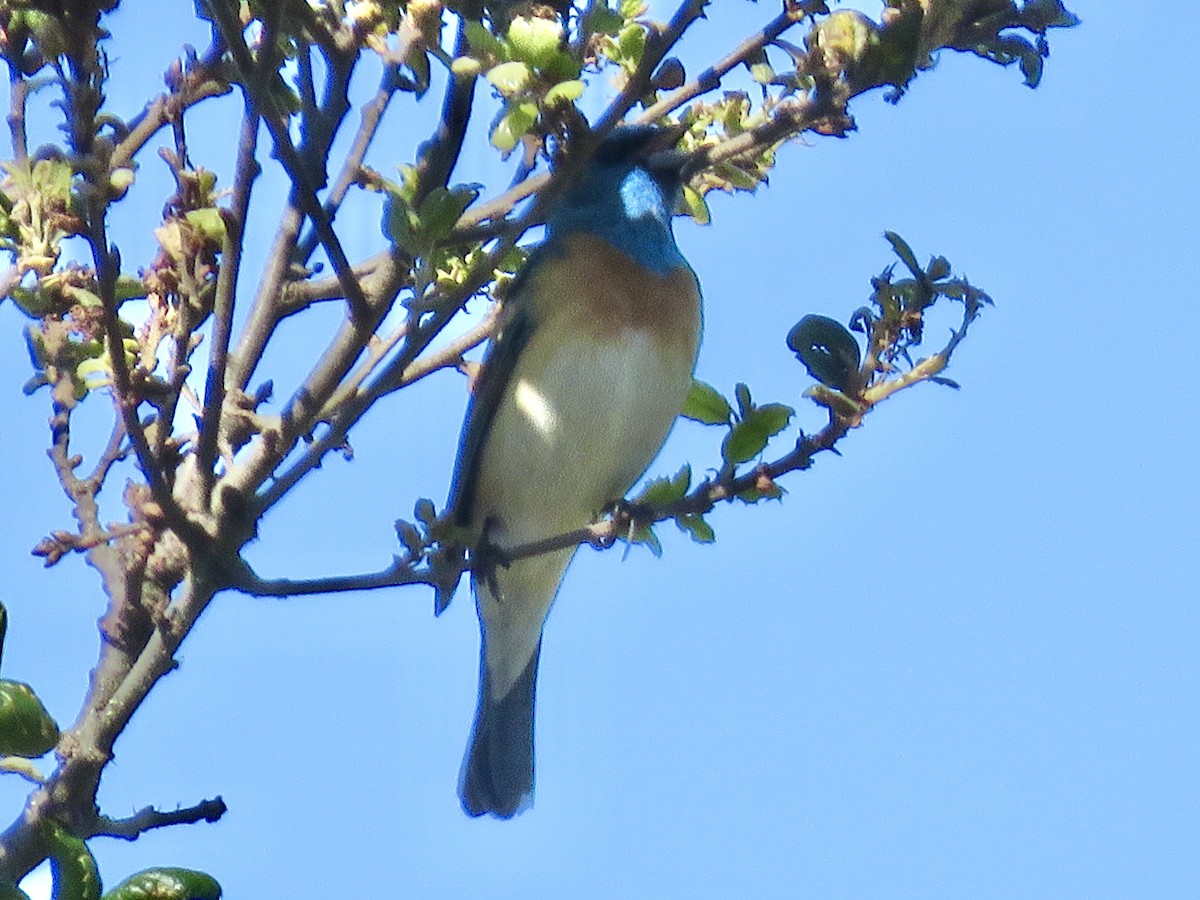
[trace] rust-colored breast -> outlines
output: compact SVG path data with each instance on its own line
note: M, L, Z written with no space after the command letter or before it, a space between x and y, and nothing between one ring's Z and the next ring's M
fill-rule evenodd
M528 286L528 298L534 318L543 323L567 314L573 327L603 340L619 340L622 334L630 330L649 332L678 352L694 355L701 324L701 307L699 286L695 274L685 266L662 275L648 271L627 255L601 240L586 234L574 234L564 238L561 251L543 261Z

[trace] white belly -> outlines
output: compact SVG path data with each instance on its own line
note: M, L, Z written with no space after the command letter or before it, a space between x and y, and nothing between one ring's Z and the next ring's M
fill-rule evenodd
M621 342L588 341L574 354L550 353L545 366L519 365L492 427L480 472L477 514L494 519L493 541L502 546L544 538L591 523L608 502L620 499L647 467L660 448L687 395L691 382L691 361L677 360L644 331L628 330Z

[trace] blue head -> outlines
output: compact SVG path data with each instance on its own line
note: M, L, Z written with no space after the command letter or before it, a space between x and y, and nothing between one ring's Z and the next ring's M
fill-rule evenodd
M547 221L550 238L561 237L573 232L587 232L603 239L632 257L643 266L661 274L686 264L673 239L672 218L676 200L682 185L682 155L666 153L679 135L677 130L643 125L616 128L598 147L584 172L557 202Z

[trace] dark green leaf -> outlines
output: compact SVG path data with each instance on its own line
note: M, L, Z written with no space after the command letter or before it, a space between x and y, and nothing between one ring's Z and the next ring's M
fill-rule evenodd
M685 496L690 487L691 481L691 472L690 465L685 465L671 478L662 477L651 480L636 501L649 506L660 507L679 500Z
M52 750L59 740L59 728L34 692L26 683L0 679L0 755L13 755L28 758L37 758Z
M919 279L925 275L917 263L915 255L907 243L897 234L891 231L885 231L884 235L891 245L896 254L915 277Z
M457 185L451 188L434 188L420 205L419 212L420 227L426 242L432 244L442 241L450 234L465 210L478 196L483 187L479 185Z
M788 405L777 403L767 403L756 408L748 420L754 422L769 438L774 436L785 429L796 411Z
M948 387L957 390L961 390L961 385L956 381L944 376L932 376L928 379L934 383Z
M100 900L101 884L95 860L85 842L58 825L50 825L50 860L53 883L52 900Z
M737 422L723 441L721 450L723 459L728 463L734 465L746 462L755 458L765 449L768 439L763 429L752 418Z
M693 540L698 543L711 543L715 541L715 533L711 526L700 514L691 513L675 517L676 524L683 530L689 533Z
M223 893L218 882L206 873L184 868L163 867L144 870L129 877L111 891L104 894L103 900L219 900Z
M395 521L394 526L398 538L410 557L420 555L424 543L420 531L411 523L401 519Z
M735 387L735 399L738 405L739 413L739 417L743 418L748 415L753 408L753 404L750 391L747 385L743 383L738 383Z
M810 314L801 319L791 330L787 337L787 345L804 365L811 376L822 383L839 390L846 390L857 375L861 362L860 348L854 337L847 329L834 319L816 314Z
M926 270L926 277L931 281L937 281L945 277L950 274L951 268L947 259L941 255L932 259Z
M492 56L499 60L505 60L509 58L509 50L506 44L499 39L480 21L467 21L464 25L464 34L471 48L479 54Z
M629 535L623 538L632 544L640 544L646 546L656 558L661 558L663 553L662 546L660 541L651 525L640 525L634 527Z

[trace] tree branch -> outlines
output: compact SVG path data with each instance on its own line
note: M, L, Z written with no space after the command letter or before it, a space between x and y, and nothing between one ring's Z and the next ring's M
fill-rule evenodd
M221 414L225 396L225 382L238 278L240 271L245 229L253 183L259 171L256 155L259 117L251 97L247 95L238 147L231 207L224 216L225 234L213 308L214 325L206 379L204 407L196 450L198 471L207 489L211 488L221 428Z
M159 130L178 119L185 110L207 99L229 93L232 87L223 80L212 77L217 70L221 51L215 46L209 48L201 59L191 59L187 71L180 75L177 70L182 66L178 60L169 68L165 78L170 87L169 93L158 94L141 113L128 123L126 133L114 149L111 161L112 168L128 167L136 156Z
M199 822L216 823L228 809L222 798L218 796L210 800L204 800L192 806L170 811L160 811L148 805L130 817L116 819L101 815L97 817L87 837L106 836L133 841L149 830L182 824L193 824Z

